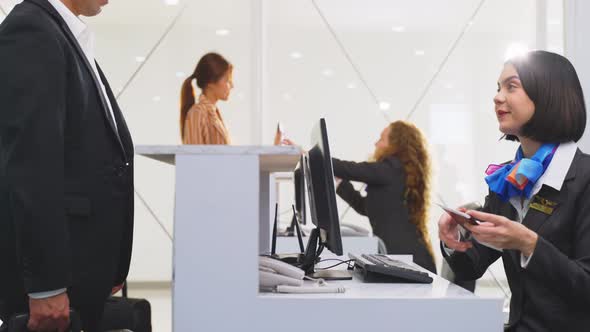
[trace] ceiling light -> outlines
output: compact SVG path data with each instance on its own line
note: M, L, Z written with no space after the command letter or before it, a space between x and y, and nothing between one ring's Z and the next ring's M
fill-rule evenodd
M551 25L560 25L561 23L559 19L550 19L549 21L548 19L548 24Z
M382 110L386 110L390 109L390 103L386 102L380 102L379 104L379 108Z
M164 0L164 2L165 4L170 6L177 5L178 5L179 1L180 0Z
M524 55L529 51L528 46L522 43L516 42L515 43L511 43L506 50L504 57L505 62L506 61L510 59L515 57L519 57Z
M245 97L245 93L241 92L240 91L237 95L239 99L244 99Z
M178 78L184 78L186 77L186 73L181 71L179 71L175 73L175 76Z
M227 29L219 29L215 31L216 35L221 36L225 36L229 35L230 31Z
M446 89L452 89L453 87L454 86L450 83L445 83L444 86Z
M404 27L406 26L394 26L393 28L392 26L392 31L399 33L404 32L406 28Z
M295 60L298 59L302 58L302 54L299 52L295 52L297 51L290 53L290 57Z
M322 75L326 77L330 77L333 76L334 72L332 69L327 68L322 71Z
M423 56L425 53L425 51L423 50L415 50L415 55L418 56Z
M136 56L135 58L136 62L142 63L143 62L147 59L146 58L142 56Z
M290 101L292 100L292 96L288 93L283 93L282 96L285 101Z
M346 87L349 89L354 89L356 88L356 84L351 82L352 83L348 83Z
M469 21L468 24L468 26L471 26L475 23L473 21Z
M157 102L161 101L161 97L159 96L155 96L151 99L155 102Z

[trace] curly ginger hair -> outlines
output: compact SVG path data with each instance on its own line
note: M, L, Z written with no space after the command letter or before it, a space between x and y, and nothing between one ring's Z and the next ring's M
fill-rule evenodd
M406 180L405 197L405 201L410 217L410 221L416 225L417 230L429 253L434 259L434 256L427 226L428 220L428 209L430 202L431 161L428 153L426 140L422 132L415 125L405 121L393 121L389 126L388 144L387 148L375 150L374 160L379 161L392 155L396 156L402 163L405 173Z

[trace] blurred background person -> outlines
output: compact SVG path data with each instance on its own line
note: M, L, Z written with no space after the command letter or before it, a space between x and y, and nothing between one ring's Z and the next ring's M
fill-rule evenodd
M192 75L185 80L182 86L181 94L180 119L181 137L183 144L215 144L226 145L231 144L230 136L221 114L216 104L220 100L227 101L233 86L232 76L233 66L222 55L215 53L206 53L199 61ZM192 84L194 80L201 92L196 103L195 99L196 94Z
M425 137L415 125L404 121L396 121L387 126L382 132L379 139L375 144L375 151L371 161L365 162L344 161L333 157L333 167L334 175L337 179L337 194L344 200L358 213L369 218L373 231L385 244L388 254L412 254L414 262L436 274L434 256L427 226L430 191L431 165ZM366 197L354 188L350 181L366 183ZM289 139L285 139L281 142L286 145L297 145Z
M336 193L347 202L358 213L368 217L374 234L385 242L388 254L412 254L414 262L436 274L434 257L427 227L430 189L431 164L424 135L415 125L404 121L395 121L385 128L375 146L373 161L360 163L333 158L334 176L340 179ZM358 181L366 184L366 197L356 190L349 181Z

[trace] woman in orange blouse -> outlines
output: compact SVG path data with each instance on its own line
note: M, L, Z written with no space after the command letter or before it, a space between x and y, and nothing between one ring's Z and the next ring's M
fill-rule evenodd
M216 53L208 53L201 58L196 67L194 73L185 80L182 87L181 96L180 119L181 136L183 144L217 144L226 145L231 143L228 131L216 104L218 100L226 101L233 87L232 76L233 66L222 56ZM197 86L202 90L197 103L195 103L195 94L192 83L195 78Z

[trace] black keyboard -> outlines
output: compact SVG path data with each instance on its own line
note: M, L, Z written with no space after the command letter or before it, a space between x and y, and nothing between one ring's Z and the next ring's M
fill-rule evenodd
M355 260L355 271L365 282L374 283L380 282L387 283L432 283L433 281L429 274L411 265L398 260L392 259L385 255L377 254L365 254L359 255L349 254L350 258Z

